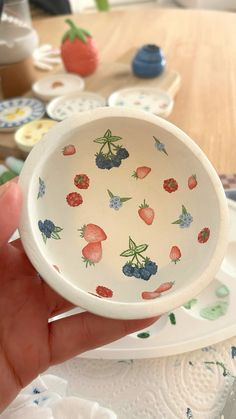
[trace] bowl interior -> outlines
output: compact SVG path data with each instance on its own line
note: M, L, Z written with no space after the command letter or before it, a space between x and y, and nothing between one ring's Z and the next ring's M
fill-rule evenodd
M113 116L101 118L72 128L68 119L52 129L47 135L47 140L52 136L58 140L53 143L42 140L44 145L33 150L33 160L40 160L31 174L28 204L30 211L30 223L34 240L47 264L53 268L64 282L72 285L75 291L79 290L113 302L139 303L143 304L145 300L163 298L167 295L177 292L190 285L199 278L210 263L218 242L220 212L219 203L212 180L201 159L192 151L191 147L169 130L149 120ZM42 156L37 155L36 149L41 150Z

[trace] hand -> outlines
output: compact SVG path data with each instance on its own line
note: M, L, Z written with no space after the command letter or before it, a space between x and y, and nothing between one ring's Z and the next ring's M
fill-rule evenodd
M48 323L48 319L72 308L72 304L67 301L55 292L40 278L28 259L19 240L8 243L9 238L18 226L21 203L21 195L19 187L16 183L10 182L0 188L0 372L0 413L14 399L20 390L51 365L62 362L82 352L108 343L151 324L158 319L126 321L107 319L86 312Z

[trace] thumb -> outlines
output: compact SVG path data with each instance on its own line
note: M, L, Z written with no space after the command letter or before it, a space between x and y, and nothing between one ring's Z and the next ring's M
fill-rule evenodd
M21 192L19 186L13 182L9 182L0 187L0 248L6 244L18 226L20 215L22 200Z

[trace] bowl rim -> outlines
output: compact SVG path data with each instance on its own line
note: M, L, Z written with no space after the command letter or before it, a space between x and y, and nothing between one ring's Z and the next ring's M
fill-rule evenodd
M180 306L190 299L199 294L213 279L223 259L228 242L229 211L222 183L213 166L198 145L186 134L180 129L171 123L157 116L137 110L117 107L104 107L81 113L80 118L72 116L54 126L32 150L25 163L19 178L19 184L23 193L23 203L19 228L20 235L24 249L31 262L42 278L57 292L77 306L81 307L93 313L101 316L119 319L139 319L157 316ZM206 269L191 283L186 285L181 289L166 295L161 299L136 302L120 302L109 299L101 299L77 287L68 281L48 263L41 252L34 232L30 210L31 195L29 194L33 180L33 173L36 167L40 168L54 149L60 148L60 137L62 140L64 134L86 124L108 118L119 118L121 117L142 120L156 125L170 133L189 148L200 161L211 180L217 198L220 216L219 221L219 232L214 252ZM59 138L55 143L55 137Z

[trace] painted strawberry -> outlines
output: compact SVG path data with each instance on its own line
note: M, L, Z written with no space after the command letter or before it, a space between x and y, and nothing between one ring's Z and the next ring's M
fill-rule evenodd
M86 174L79 174L75 176L74 181L75 186L80 189L87 189L89 186L90 180Z
M193 175L189 177L188 180L188 186L190 190L194 189L197 185L198 184L196 175Z
M132 175L134 178L138 179L142 179L144 178L151 172L151 168L150 167L142 166L136 169Z
M177 181L173 178L169 178L169 179L164 180L163 184L163 188L168 192L170 193L174 192L178 189L178 185Z
M102 249L101 242L90 242L92 243L88 243L82 250L83 260L85 262L86 266L87 267L99 262L102 258Z
M100 285L96 287L96 292L99 296L107 298L111 298L113 295L113 291L110 289L104 286L100 286Z
M207 242L210 236L210 229L206 227L204 228L199 232L198 237L198 242L202 244Z
M143 299L154 299L160 297L162 293L167 291L171 289L174 284L174 282L164 282L166 283L162 283L156 290L152 291L145 291L141 294Z
M73 73L78 74L81 76L86 76L92 73L96 70L98 63L98 52L93 39L91 35L87 30L80 28L70 19L66 19L65 22L69 25L70 29L65 33L62 40L61 49L61 54L62 60L67 71Z
M179 261L180 261L181 256L181 252L178 246L172 246L172 248L171 248L169 256L172 262L176 263L175 264Z
M81 205L83 203L83 199L81 195L80 194L76 192L71 192L73 193L69 193L66 197L67 202L69 206L75 207Z
M153 222L155 215L155 214L154 210L150 207L149 206L144 199L144 203L140 205L138 212L138 213L140 217L147 225L151 225Z
M78 230L81 232L81 237L83 237L86 241L90 243L95 242L99 242L103 241L107 239L107 236L102 228L97 225L93 224L89 223L91 224L84 225L81 229Z
M70 145L65 146L62 151L63 155L66 156L70 156L76 153L76 151L75 146L70 144Z

